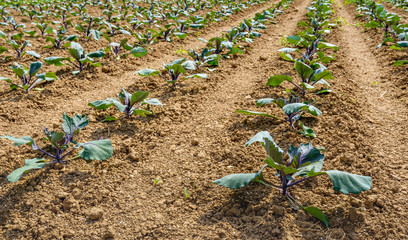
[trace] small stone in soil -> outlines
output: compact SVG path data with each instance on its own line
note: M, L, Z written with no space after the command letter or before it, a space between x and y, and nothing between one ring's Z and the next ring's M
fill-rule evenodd
M275 205L274 206L273 204L272 209L275 214L275 215L279 216L283 216L285 211L285 208L281 206Z
M103 215L103 210L99 208L95 207L93 207L89 212L89 216L88 216L90 220L96 220L102 217Z

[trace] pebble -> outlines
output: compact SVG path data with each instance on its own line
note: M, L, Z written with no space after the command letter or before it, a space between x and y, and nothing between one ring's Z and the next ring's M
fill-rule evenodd
M113 238L115 237L115 233L116 233L114 229L110 227L108 227L108 228L105 232L103 236L105 239L109 238Z
M100 219L103 215L103 210L97 207L93 207L89 212L89 215L88 216L90 220L95 220Z
M279 216L283 216L285 211L285 208L281 206L275 205L274 206L273 204L272 209L275 215Z

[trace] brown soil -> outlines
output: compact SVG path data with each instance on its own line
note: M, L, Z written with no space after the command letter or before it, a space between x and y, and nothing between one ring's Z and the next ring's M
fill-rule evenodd
M408 166L406 162L407 123L406 68L391 67L395 51L375 48L381 40L381 33L366 31L354 27L355 5L334 4L336 15L332 19L345 18L348 24L339 26L326 40L341 47L334 62L327 66L336 78L330 82L334 93L314 99L324 114L317 119L311 117L306 124L315 130L317 137L312 143L326 148L326 160L324 169L336 169L371 176L373 180L373 189L358 195L344 195L334 191L328 177L323 177L293 189L293 193L306 206L314 206L323 209L330 219L331 228L325 229L320 222L301 211L294 211L277 192L256 184L237 190L230 190L210 183L228 173L255 172L261 167L265 152L258 146L245 149L244 142L261 130L268 130L279 145L285 149L290 145L310 141L288 128L287 124L261 117L250 117L233 113L237 109L258 110L253 101L259 98L282 96L284 88L264 88L268 77L274 74L291 73L291 63L280 60L277 51L282 37L292 35L298 31L297 22L305 18L306 8L312 2L295 0L263 33L261 37L248 47L246 53L224 61L215 72L209 72L209 79L188 79L173 90L158 77L142 78L135 75L135 71L145 68L160 68L163 63L176 59L176 49L202 48L205 44L191 36L183 42L161 43L154 45L147 56L140 59L103 60L104 67L73 77L68 66L61 72L61 80L46 85L44 91L33 91L28 94L8 90L6 85L0 85L0 134L19 136L31 135L40 143L42 128L59 129L63 112L71 115L81 113L89 115L91 121L78 141L110 137L115 150L113 157L102 164L74 161L59 169L48 169L27 174L16 184L7 183L6 177L11 171L23 164L23 159L38 156L28 147L15 147L6 140L1 140L0 159L0 233L4 239L99 239L112 237L116 239L395 239L407 239L407 180ZM122 86L131 91L138 89L151 91L151 97L157 97L165 104L165 108L153 108L156 114L145 118L137 117L112 123L100 123L108 115L120 116L114 110L96 111L87 106L88 102L115 96ZM202 32L204 39L219 35L241 21L270 6L266 4L252 8ZM11 76L8 63L2 63L1 70ZM47 51L43 56L58 55L53 51ZM98 44L91 42L90 49L98 49ZM263 107L259 110L273 112L277 110ZM153 179L162 179L162 184L153 184ZM190 197L185 198L184 189L189 192ZM265 171L266 178L274 173Z

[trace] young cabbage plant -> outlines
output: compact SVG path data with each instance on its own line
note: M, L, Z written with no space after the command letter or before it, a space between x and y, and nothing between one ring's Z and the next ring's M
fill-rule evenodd
M203 39L199 39L201 40L205 42L206 42L209 47L209 50L215 53L216 54L221 54L225 48L231 50L226 54L232 54L243 53L242 50L235 46L234 45L233 43L229 41L225 38L219 37L215 37L207 41Z
M127 43L129 39L123 39L119 42L121 43L111 42L111 40L108 36L104 35L104 36L110 43L108 47L105 50L106 53L110 53L114 56L116 60L121 59L119 58L124 57L126 58L128 54L130 54L136 57L142 57L146 55L147 54L147 50L141 47L133 47ZM128 53L121 53L123 48L124 49L131 52Z
M300 53L299 48L304 48L307 50L301 54L299 61L305 62L311 65L315 64L317 61L321 61L323 63L327 63L334 59L334 57L330 55L325 56L322 51L325 49L331 49L337 52L339 48L338 46L324 41L315 35L309 34L306 32L301 32L300 36L290 36L285 39L282 39L282 44L285 45L289 44L295 47L293 48L283 48L279 50L281 58L287 61L291 61L293 62L297 60L290 54L296 52Z
M85 24L79 23L76 26L76 30L84 34L85 39L87 39L89 40L91 36L92 35L94 39L98 41L100 38L101 33L100 32L100 28L97 29L93 29L93 26L100 23L101 22L101 18L91 17L85 19Z
M124 112L129 120L131 115L140 115L144 117L148 114L154 114L150 110L150 105L154 105L163 106L163 105L157 98L149 99L147 98L150 93L143 91L137 91L136 93L132 94L129 93L122 88L118 96L118 99L114 98L108 98L105 100L100 100L94 101L88 104L90 106L95 108L99 110L103 110L115 105L119 112ZM102 121L114 121L119 119L109 116ZM141 107L147 104L147 109L142 109Z
M266 98L257 100L256 103L259 107L267 104L275 103L278 107L282 109L287 119L282 119L273 115L265 113L245 110L237 110L236 113L241 113L247 115L265 116L274 118L280 120L289 122L289 125L295 130L295 122L301 118L303 114L307 112L314 116L319 116L323 113L319 109L310 104L306 102L302 103L299 103L299 99L294 97L290 97L289 100L283 99L278 99ZM300 127L304 130L299 132L306 136L311 137L315 137L314 131L300 123Z
M266 29L265 25L262 24L262 23L252 19L249 20L245 18L243 24L242 22L239 28L241 32L242 35L251 38L260 37L261 35L260 33L255 30L260 29Z
M26 136L19 138L11 136L0 136L2 138L14 141L14 145L18 146L26 144L31 146L34 151L39 151L52 160L41 158L25 159L25 166L24 166L15 170L6 177L11 182L15 182L21 178L22 174L30 170L43 168L45 166L52 163L64 163L81 157L86 160L105 160L111 157L113 153L112 143L109 139L103 140L96 140L85 143L78 143L74 140L77 136L81 129L85 128L89 122L88 118L84 115L77 115L72 118L64 113L62 127L63 131L49 131L44 127L44 132L45 136L44 140L51 145L42 148L34 142L33 138L29 136ZM65 158L73 153L77 148L82 148L77 155L69 159Z
M56 66L60 66L64 65L63 61L67 61L78 70L73 71L72 74L76 75L83 71L87 66L98 67L96 66L101 66L101 63L94 60L94 58L100 58L104 56L106 54L102 51L98 51L90 53L88 53L84 50L80 44L75 42L71 42L71 47L69 50L71 57L50 57L44 58L44 61L49 64L52 64Z
M1 25L9 26L12 28L10 29L5 29L5 31L16 31L20 28L24 29L26 28L25 24L19 23L13 18L11 17L8 21L8 22Z
M65 48L69 47L72 41L77 41L78 39L79 38L75 35L71 35L65 36L66 31L62 29L63 30L58 30L58 31L54 29L52 32L55 34L55 37L46 36L46 42L50 42L51 44L44 47L45 48L51 48L55 47L57 49Z
M146 29L145 32L140 33L136 33L132 36L134 36L138 39L138 43L136 45L142 46L146 46L146 45L155 43L157 40L157 31L156 31L153 29Z
M157 38L163 38L164 41L171 42L171 36L174 31L175 30L171 27L175 24L168 24L163 28L159 27L156 36L157 34Z
M22 84L14 84L10 78L0 77L0 80L3 80L9 83L12 90L19 88L23 89L26 93L37 85L46 81L52 81L56 79L60 79L52 72L37 74L43 64L39 61L30 63L30 67L26 68L23 66L16 63L11 67L15 74L18 79L20 80Z
M181 75L183 75L187 73L186 69L187 70L195 70L196 68L194 61L190 61L183 58L182 59L178 59L168 64L164 64L164 73L168 73L166 74L170 77L169 78L165 76L159 70L151 69L145 69L135 72L141 76L153 76L158 75L162 78L168 83L175 87L177 82ZM200 78L207 78L207 74L201 73L199 74L195 74L184 77L184 79L189 78L195 77Z
M315 207L304 207L287 191L294 186L300 186L300 183L321 175L328 175L332 182L334 190L346 194L352 193L357 194L372 189L371 177L358 175L346 172L335 170L321 171L325 157L319 148L313 147L311 143L301 144L300 147L289 146L287 153L287 159L284 155L284 152L274 141L269 132L264 131L257 134L245 144L247 147L256 142L260 142L266 151L268 157L264 161L266 164L256 173L248 173L232 174L216 180L213 183L232 189L242 188L252 182L260 183L278 190L282 193L282 196L286 197L295 209L301 208L324 223L326 227L329 227L329 220L325 214L319 209ZM277 172L275 175L278 179L279 185L264 179L263 170L266 168L270 168Z
M216 54L212 54L214 53L206 48L205 47L201 53L199 53L191 49L188 52L189 56L193 59L198 69L202 66L206 64L210 65L211 66L217 66L219 65L220 55Z
M52 27L48 27L48 24L46 23L35 23L37 22L31 24L36 26L35 27L39 29L41 33L41 36L45 36L47 34L51 34L49 33L53 32L53 28Z
M28 40L24 41L23 42L22 37L25 35L22 33L18 33L11 35L8 37L2 32L0 30L0 38L3 38L6 42L6 43L10 45L15 52L16 54L16 58L20 58L24 56L26 54L28 54L36 58L40 58L41 56L37 53L33 51L25 51L26 47L31 46L31 45ZM8 52L8 49L4 47L0 47L0 53L7 52ZM9 58L11 57L7 57L5 58Z
M295 60L294 68L296 71L298 76L301 80L300 84L295 83L292 77L284 75L274 75L268 79L267 86L277 87L283 82L287 81L296 87L300 91L302 96L305 96L308 92L313 91L317 95L331 92L331 90L326 88L316 91L315 84L322 84L328 86L330 86L326 80L333 79L332 75L322 64L317 64L318 68L314 69L308 65L300 61Z

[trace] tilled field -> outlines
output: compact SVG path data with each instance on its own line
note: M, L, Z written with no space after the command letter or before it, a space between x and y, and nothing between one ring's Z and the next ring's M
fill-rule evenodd
M60 79L41 86L41 90L32 90L27 93L20 90L11 90L6 82L0 85L0 135L31 136L42 146L42 129L61 130L62 115L87 114L90 124L82 130L76 141L83 142L102 138L111 140L114 151L112 157L103 162L74 160L63 165L57 164L27 173L16 183L8 182L7 177L12 171L24 165L24 160L44 156L26 146L15 147L9 140L0 139L0 238L7 239L300 239L407 239L408 233L405 224L408 220L407 197L408 192L407 135L407 66L396 67L391 63L404 57L403 52L397 52L387 46L376 48L383 38L382 30L362 28L363 19L355 19L357 4L346 4L342 1L332 3L331 22L338 24L324 40L339 47L338 51L327 49L336 59L325 65L335 78L329 81L331 93L324 95L307 94L304 98L322 111L322 116L305 115L302 121L316 133L316 138L307 138L289 127L286 122L262 116L251 116L235 113L238 108L262 112L284 117L279 108L268 105L259 108L255 103L256 99L287 97L293 86L286 82L277 87L266 86L269 77L278 74L296 77L292 62L284 61L277 51L282 48L281 38L295 35L304 28L297 23L307 20L308 7L312 4L312 0L294 0L275 17L265 22L266 29L258 30L261 36L253 39L253 43L239 43L244 52L222 60L217 68L203 66L195 73L206 73L208 78L188 78L173 87L157 76L142 77L134 73L142 69L161 69L164 63L188 56L183 50L204 48L207 44L198 38L208 39L219 36L242 22L276 5L278 0L251 5L241 11L198 30L192 30L184 40L175 39L171 42L160 42L147 46L148 54L140 58L130 57L116 60L110 55L101 59L102 66L71 75L72 67L66 65L61 67L45 64L40 72L54 71ZM322 170L335 169L372 177L372 189L358 194L342 194L334 190L329 177L323 176L291 188L292 195L305 206L319 207L331 221L329 229L316 218L301 210L296 210L278 191L256 183L234 190L219 186L211 182L228 174L258 172L266 155L259 144L246 148L245 143L259 131L269 131L276 143L286 151L289 145L311 142L315 146L325 147L325 164ZM112 122L102 122L108 115L118 117L123 116L114 108L104 111L92 109L87 103L116 96L122 87L132 93L138 90L150 91L149 97L159 99L165 107L153 106L154 115L125 117ZM69 56L66 50L44 49L45 38L30 38L31 48L44 58L52 56ZM35 60L41 62L28 54L21 59L0 60L1 76L14 76L10 66L15 62L28 65ZM110 43L102 37L98 42L92 39L88 41L77 41L89 52L104 48ZM263 175L271 180L276 172L266 168ZM18 22L27 19L14 10L10 10ZM101 10L90 6L87 13L95 15L101 14ZM123 34L111 38L119 42ZM390 4L384 4L387 10L392 11ZM201 10L203 15L210 10ZM401 11L402 22L405 17Z

